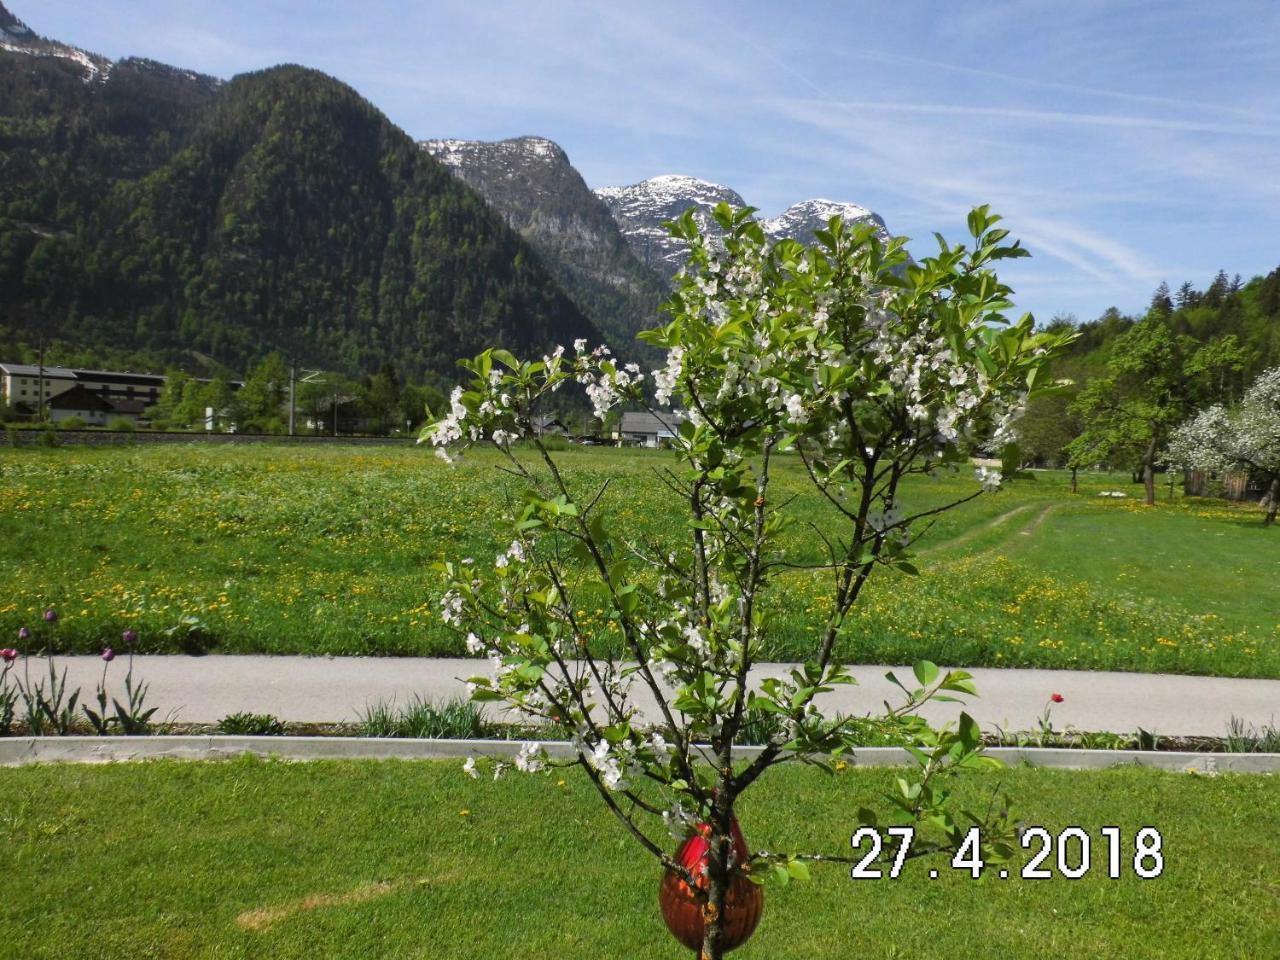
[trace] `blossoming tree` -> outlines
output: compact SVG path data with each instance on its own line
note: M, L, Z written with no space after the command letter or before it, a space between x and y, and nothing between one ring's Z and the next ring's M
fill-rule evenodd
M852 679L836 653L857 644L850 615L870 577L885 567L913 573L909 549L936 514L1001 486L1001 471L979 467L972 492L944 505L914 508L902 486L909 477L966 463L970 450L1007 446L1036 375L1067 335L1035 333L1031 317L1006 321L1009 290L992 271L994 261L1026 255L984 206L969 214L972 245L949 246L940 236L938 254L914 263L898 238L883 246L867 228L850 229L834 218L810 248L788 239L770 246L751 213L721 205L713 215L726 234L713 246L688 213L667 227L690 246L690 259L666 308L671 322L641 336L668 354L648 383L641 371L582 341L530 363L495 349L462 364L474 377L452 394L450 413L423 433L447 460L452 448L483 442L496 445L526 490L509 546L491 565L445 563L444 618L465 633L468 650L491 657L494 673L471 680L475 700L496 701L571 732L579 765L632 836L696 894L702 917L700 956L714 960L725 953L725 895L735 880L800 877L820 854L758 852L744 862L734 814L736 801L771 768L783 763L832 764L857 744L855 721L825 714L818 698ZM620 404L675 403L687 414L675 429L673 469L662 470L680 538L668 543L637 542L621 535L609 519L607 488L582 489L537 438L530 425L540 402L573 381L583 385L599 417ZM980 817L950 810L948 776L985 763L976 722L961 712L958 723L932 730L915 712L925 701L975 693L970 675L921 661L886 718L909 744L916 774L900 781L892 818L932 823L936 840L912 853L954 847L980 821L998 854L1010 828L1000 803ZM797 574L830 578L831 591L810 658L783 676L763 677L753 669L771 647L767 596ZM792 515L770 484L781 462L794 465L826 502L832 521L810 531L824 558L810 564L793 561L780 543ZM583 596L607 596L617 655L576 614ZM665 851L663 828L680 837L697 830L707 839L702 863L679 862ZM780 731L760 749L740 746L749 718L773 715ZM537 744L526 744L515 765L534 772L555 763ZM528 435L531 447L513 450L512 441Z
M1266 485L1264 524L1274 523L1280 504L1280 366L1262 373L1247 390L1240 404L1232 409L1216 404L1177 428L1172 435L1168 456L1169 462L1180 467L1217 471L1240 470L1254 472Z

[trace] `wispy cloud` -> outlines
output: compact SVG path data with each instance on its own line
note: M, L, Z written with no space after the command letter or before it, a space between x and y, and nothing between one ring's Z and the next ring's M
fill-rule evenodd
M893 229L927 239L932 229L958 234L969 205L989 201L1038 256L1008 267L1043 315L1065 309L1090 317L1110 303L1139 308L1159 279L1209 278L1219 266L1247 273L1274 268L1280 219L1280 96L1280 5L1271 0L1160 0L991 0L959 12L927 0L900 0L871 17L859 5L831 3L799 8L754 2L653 0L645 5L568 0L434 0L423 5L367 0L354 9L346 0L119 0L109 5L70 0L11 0L32 27L91 50L156 57L224 76L286 60L317 66L356 86L413 136L503 137L535 132L559 140L593 186L679 171L726 182L770 215L807 196L833 196L877 208Z
M977 106L965 104L896 102L892 101L857 101L825 99L812 101L798 101L815 104L825 109L983 118L1040 124L1057 124L1144 129L1174 130L1187 132L1275 138L1280 138L1280 124L1227 124L1181 119L1172 119L1133 114L1107 114L1054 110L1043 110L1004 106Z

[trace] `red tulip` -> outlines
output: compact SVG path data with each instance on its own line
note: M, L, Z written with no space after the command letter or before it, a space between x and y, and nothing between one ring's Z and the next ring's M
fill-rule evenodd
M1061 703L1065 701L1065 697L1059 693L1052 693L1050 699L1053 703Z
M19 652L15 649L11 648L0 649L0 658L6 663L12 663L19 656Z

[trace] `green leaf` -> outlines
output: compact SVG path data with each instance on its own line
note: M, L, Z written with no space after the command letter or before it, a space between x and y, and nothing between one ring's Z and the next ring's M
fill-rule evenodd
M805 862L797 860L792 860L787 863L787 871L791 878L803 881L807 881L811 879L808 866Z
M928 686L932 684L937 677L940 671L937 665L930 661L921 659L915 662L913 666L913 671L918 682L923 686Z

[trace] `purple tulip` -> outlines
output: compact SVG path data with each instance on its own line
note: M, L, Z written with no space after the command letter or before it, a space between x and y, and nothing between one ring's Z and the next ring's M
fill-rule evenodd
M48 608L44 611L43 618L48 623L55 623L58 619L58 613L52 608Z
M132 628L123 631L122 638L124 643L129 646L133 646L137 640L137 634Z
M115 657L115 653L111 647L107 647L102 650L101 657L105 662L111 662Z
M15 649L11 648L6 648L4 649L0 649L0 658L6 663L12 663L19 656L19 652Z
M18 629L18 638L22 641L30 640L31 634L27 627L24 626Z

